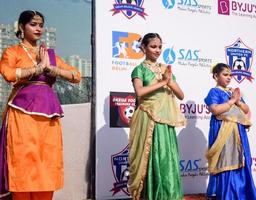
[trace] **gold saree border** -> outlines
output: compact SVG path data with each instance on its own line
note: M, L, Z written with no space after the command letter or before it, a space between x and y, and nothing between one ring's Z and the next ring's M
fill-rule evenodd
M13 87L11 92L8 98L5 106L2 113L2 120L4 119L8 111L9 106L9 102L11 102L14 98L18 92L21 88L22 86L18 87Z
M145 146L144 164L141 174L141 180L139 184L138 191L134 190L132 194L134 200L140 200L141 193L143 189L144 181L147 174L148 164L149 157L151 145L152 143L153 132L155 124L156 123L152 120L150 120L150 123L147 132L147 138Z
M159 123L166 124L173 127L177 127L184 126L186 125L186 121L185 118L182 118L182 120L178 121L179 120L173 121L162 119L161 118L156 116L151 110L146 108L141 105L140 104L139 109L140 109L148 114L148 116L152 118L152 120Z
M150 155L150 149L152 144L154 127L156 123L166 124L173 127L183 126L186 124L186 120L178 107L174 102L174 100L176 104L176 99L172 95L168 88L164 88L163 99L161 98L159 99L166 101L166 100L173 101L171 105L173 109L175 116L172 115L172 119L163 119L157 115L156 105L155 107L152 103L157 104L156 99L152 99L138 98L139 102L140 102L138 107L133 116L130 122L130 128L136 125L132 122L138 118L137 114L141 112L142 113L146 114L148 123L143 132L146 136L144 141L142 155L140 162L141 166L141 169L136 171L136 176L138 180L135 182L133 177L132 183L136 183L128 185L128 189L133 199L134 200L140 200L142 191L145 183L145 179L147 175L149 155ZM138 133L134 131L133 127L130 132L129 139L129 150L130 150L135 136L134 134ZM151 84L158 82L155 78L151 82ZM163 66L163 69L166 69L166 66ZM155 94L150 94L153 95Z
M206 155L209 164L208 167L208 171L212 174L214 175L218 173L230 170L238 169L239 168L244 167L244 156L243 159L240 163L233 165L220 168L216 168L217 163L221 152L228 139L234 131L234 136L238 145L238 147L241 152L242 147L241 140L239 133L238 124L236 123L239 123L245 126L251 126L251 123L248 118L244 115L242 119L241 118L239 119L235 116L224 115L215 116L218 118L216 119L222 120L222 123L218 133L218 135L212 146L207 150Z
M216 168L214 171L214 169L210 172L210 170L208 169L210 173L213 175L215 175L222 172L227 171L233 170L241 168L245 166L244 164L244 160L242 164L233 165L226 167L224 167L218 170Z

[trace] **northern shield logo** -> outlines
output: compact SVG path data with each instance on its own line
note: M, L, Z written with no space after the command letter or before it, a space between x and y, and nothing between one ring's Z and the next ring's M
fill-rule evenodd
M113 192L112 196L121 191L122 191L127 195L129 196L130 194L127 187L129 173L128 170L129 165L128 162L128 144L123 150L118 153L111 156L111 162L113 174L116 182L114 183L113 184L113 188L109 191Z
M253 49L245 45L242 40L239 37L236 42L231 45L226 47L225 50L226 58L227 62L231 69L232 73L232 75L237 82L240 83L245 79L249 80L250 81L253 79L250 72L252 64L253 56Z

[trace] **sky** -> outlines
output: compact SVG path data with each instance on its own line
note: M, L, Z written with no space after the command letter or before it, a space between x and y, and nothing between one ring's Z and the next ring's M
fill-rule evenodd
M25 10L36 10L42 13L45 17L45 27L53 27L57 29L57 48L56 50L58 55L65 57L69 55L78 55L84 58L91 59L91 47L90 43L91 31L91 12L92 0L0 0L0 24L12 24L17 21L20 13Z

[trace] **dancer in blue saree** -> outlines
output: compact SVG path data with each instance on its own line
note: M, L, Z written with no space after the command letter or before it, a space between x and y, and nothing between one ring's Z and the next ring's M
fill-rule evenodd
M225 200L256 200L256 192L254 183L251 172L251 157L249 144L246 130L251 124L246 115L249 111L249 108L241 97L239 88L234 89L227 87L231 80L231 71L228 65L221 63L216 64L212 69L213 77L217 81L217 86L211 89L205 99L205 102L209 107L212 113L210 122L209 139L209 148L206 154L208 161L208 169L211 175L210 176L207 192L207 197L210 199Z

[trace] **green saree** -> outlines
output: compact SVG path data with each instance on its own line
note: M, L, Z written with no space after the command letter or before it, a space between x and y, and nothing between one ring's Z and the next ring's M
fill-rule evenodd
M176 133L174 127L185 125L185 120L180 111L176 103L176 99L171 90L167 87L163 87L137 100L138 102L138 107L133 115L130 124L129 151L129 176L128 187L133 199L138 200L142 197L148 200L174 200L183 199L183 195L180 175L178 147ZM142 63L133 70L132 74L132 78L140 78L143 82L143 86L147 86L153 84L157 81L154 73L146 67ZM166 65L161 65L161 69L164 74L166 69Z

